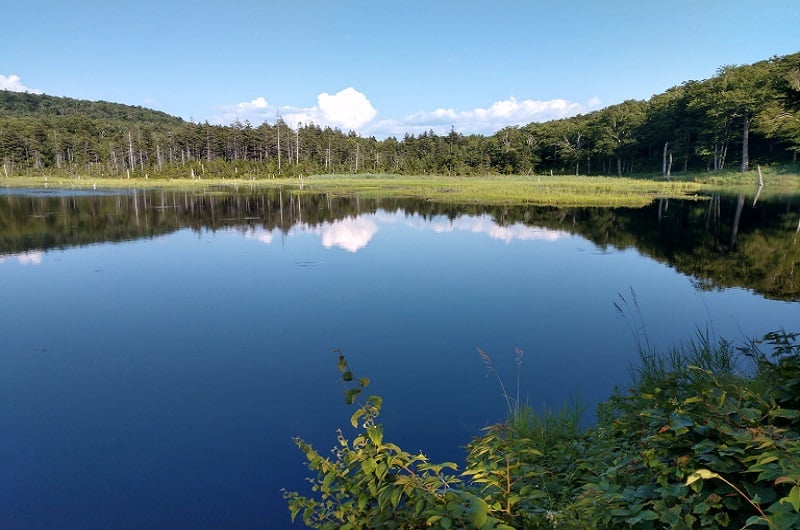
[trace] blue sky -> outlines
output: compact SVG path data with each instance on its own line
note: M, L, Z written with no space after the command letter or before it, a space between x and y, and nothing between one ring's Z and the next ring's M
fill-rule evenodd
M631 99L645 99L685 80L710 78L721 65L748 63L800 51L800 8L795 0L718 0L490 1L410 0L388 3L376 1L140 0L134 2L33 0L5 4L0 39L0 88L144 106L196 121L274 123L278 111L290 126L310 122L379 137L429 130L489 134L503 127L573 115Z

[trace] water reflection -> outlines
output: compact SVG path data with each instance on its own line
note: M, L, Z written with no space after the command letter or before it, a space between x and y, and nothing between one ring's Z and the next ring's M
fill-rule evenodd
M37 265L41 264L44 253L39 251L30 251L17 254L0 255L0 264L10 261L15 261L21 265Z
M483 215L479 217L463 216L449 222L434 220L430 225L433 231L441 233L464 231L474 233L482 233L488 235L491 239L503 241L509 243L514 240L529 241L539 240L544 241L555 241L569 235L569 232L562 230L556 230L535 226L526 226L520 223L516 223L506 226L498 225L489 215Z
M707 319L720 335L733 340L796 324L800 304L774 302L725 285L744 286L775 298L798 299L792 273L798 259L795 238L798 214L791 201L745 203L723 196L704 202L663 201L641 210L463 206L392 200L360 201L274 192L251 195L153 192L98 196L0 194L0 338L0 423L4 428L0 507L0 528L288 528L288 516L279 488L302 489L307 471L290 438L300 434L323 452L335 444L336 428L347 427L351 411L342 404L332 348L341 348L384 401L386 437L409 451L423 450L435 461L463 459L463 446L483 427L504 417L505 403L476 354L476 345L489 352L503 377L514 377L515 346L526 350L520 393L532 404L556 407L577 396L590 413L615 385L624 385L637 353L626 326L611 306L618 294L635 288L651 344L660 350L686 339Z
M322 246L328 249L337 248L354 253L366 248L380 230L382 225L399 224L420 231L429 231L440 234L463 232L486 235L493 240L498 240L509 244L513 241L556 241L570 235L568 231L526 226L518 222L508 226L500 226L488 215L473 216L465 215L452 220L439 216L428 219L399 210L394 212L384 211L364 214L316 226L301 224L294 226L289 234L308 233L318 235ZM268 245L274 242L275 232L258 228L245 232L245 238L257 240Z
M354 253L366 246L377 232L378 228L377 224L371 219L367 217L359 217L355 218L349 218L329 224L321 228L321 237L322 245L326 248L338 247L350 252Z
M155 237L187 228L198 231L233 228L268 245L277 237L302 232L317 234L325 248L338 248L353 253L363 250L377 236L380 222L405 222L443 233L483 233L498 241L531 240L553 241L575 233L603 248L633 248L694 278L699 289L745 287L771 298L790 300L800 299L800 286L793 273L800 259L800 248L797 244L800 214L795 196L772 199L716 195L705 201L661 200L644 209L554 208L435 204L419 200L360 200L309 195L298 196L285 191L274 190L251 194L226 194L193 192L141 191L96 195L50 192L46 194L4 191L0 198L0 260L31 264L41 263L42 253L54 248Z

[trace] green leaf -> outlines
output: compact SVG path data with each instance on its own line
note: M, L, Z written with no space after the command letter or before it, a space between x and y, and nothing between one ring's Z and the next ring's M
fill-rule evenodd
M706 480L714 478L721 478L718 474L706 469L698 469L687 478L685 485L688 486L697 481L698 480Z
M721 527L725 528L729 526L730 522L730 517L728 513L723 511L724 512L719 512L714 515L714 519Z
M488 517L488 505L481 499L475 499L471 504L470 522L471 522L474 528L481 528L485 524Z
M795 419L800 417L800 410L792 409L787 409L779 408L770 412L770 415L774 417L789 419Z
M367 428L367 434L372 443L377 446L381 446L383 437L383 429L381 425L375 425Z
M649 510L643 510L635 516L630 518L626 519L626 523L631 526L635 525L643 521L649 521L656 520L660 517L654 512Z
M691 417L680 415L674 413L670 415L670 427L672 430L676 430L693 427L694 423Z
M347 405L351 405L354 401L357 395L361 393L362 390L359 388L355 388L353 389L349 389L345 390L345 401Z
M359 378L357 382L362 388L366 388L369 384L370 383L370 379L365 377L361 377L363 378Z
M796 512L800 512L800 486L794 486L786 497L781 498L779 502L785 503L789 503L793 507Z
M353 380L354 378L352 371L348 370L347 370L342 373L342 377L343 381L348 382Z
M377 464L375 460L371 458L368 458L361 463L361 467L363 472L368 475L373 473L377 466Z
M358 421L365 413L364 409L363 408L359 408L352 415L350 420L352 427L357 428L358 426Z
M369 497L366 493L362 493L358 498L357 504L359 510L363 510L365 507L369 499Z

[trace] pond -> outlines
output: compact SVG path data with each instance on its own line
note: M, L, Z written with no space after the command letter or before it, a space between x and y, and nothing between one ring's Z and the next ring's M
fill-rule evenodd
M586 407L585 424L592 424L594 406L629 381L629 368L638 361L637 339L662 350L703 333L742 342L775 329L798 330L800 293L797 197L754 202L754 197L716 197L702 202L658 201L643 209L575 209L441 205L420 201L344 199L274 190L246 193L134 191L107 193L0 190L0 467L0 527L20 529L291 528L280 488L305 490L308 471L291 437L299 435L323 452L335 444L337 427L348 436L351 410L344 403L333 349L341 349L358 377L370 377L372 392L383 396L386 439L436 460L463 461L463 446L485 426L503 419L506 405L494 375L489 377L476 349L485 349L508 387L516 388L515 347L525 351L519 373L521 398L537 408L557 408L576 399Z

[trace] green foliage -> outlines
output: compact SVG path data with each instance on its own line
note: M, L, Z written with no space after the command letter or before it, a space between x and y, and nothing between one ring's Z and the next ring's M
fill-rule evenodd
M617 391L598 410L598 425L584 432L579 429L580 410L575 407L537 414L508 394L498 374L498 382L510 408L508 421L488 427L469 444L465 470L457 477L455 464L431 464L421 455L411 455L384 441L382 426L375 423L381 402L373 396L360 404L350 423L362 429L350 443L341 434L333 458L324 458L301 440L296 440L317 475L311 482L316 498L286 493L293 518L302 513L304 523L319 528L530 528L605 529L800 528L800 409L797 405L800 368L800 334L779 331L736 350L727 340L714 343L705 336L661 358L645 350L630 389ZM368 381L352 377L344 357L338 358L346 393L367 387ZM480 350L485 364L494 372L490 357Z
M731 345L724 341L712 348L708 340L702 337L699 341L661 361L646 357L637 384L626 393L618 393L603 405L600 424L594 435L614 455L613 466L597 470L597 477L587 482L580 497L565 512L566 520L583 522L597 528L612 528L625 525L637 528L736 528L755 525L782 528L800 528L800 512L794 508L794 487L800 475L800 446L796 418L800 411L779 405L780 388L787 382L779 375L770 375L773 385L764 385L763 378L777 366L762 363L753 377L737 374ZM792 360L782 356L784 362L799 365L800 359L795 355ZM762 354L751 351L747 355L763 358Z
M413 455L384 440L383 425L376 423L383 401L377 396L371 396L362 402L358 398L370 383L366 378L355 378L344 356L337 351L346 404L358 405L349 422L358 432L350 443L340 430L337 438L338 444L332 451L333 457L324 457L299 437L294 441L305 455L309 467L317 476L311 480L314 497L304 496L297 492L285 492L293 521L298 515L309 527L326 529L399 528L473 528L502 530L509 528L490 515L490 507L482 498L458 487L463 482L453 473L458 467L450 462L433 464L422 454Z
M684 83L646 101L632 100L568 119L505 128L489 136L461 134L454 130L442 135L432 131L381 140L360 137L344 131L307 124L293 130L283 122L254 125L238 122L225 126L188 122L156 111L124 105L0 91L0 164L12 174L46 171L65 174L112 178L130 174L160 178L195 178L224 166L226 173L239 172L248 178L297 177L317 174L383 173L414 175L522 175L541 174L670 176L663 168L668 157L681 172L725 169L740 157L746 169L751 158L761 164L795 161L800 145L800 54L793 54L747 65L722 67L712 79Z

